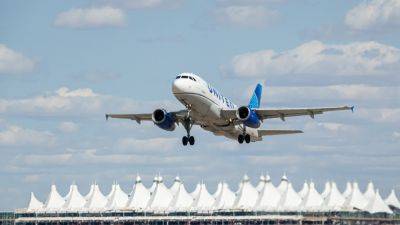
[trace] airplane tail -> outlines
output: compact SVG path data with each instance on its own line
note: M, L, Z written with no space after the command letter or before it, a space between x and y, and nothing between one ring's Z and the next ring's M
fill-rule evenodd
M250 100L248 107L252 109L257 108L261 107L260 106L260 102L262 93L262 86L261 84L257 84L257 85Z

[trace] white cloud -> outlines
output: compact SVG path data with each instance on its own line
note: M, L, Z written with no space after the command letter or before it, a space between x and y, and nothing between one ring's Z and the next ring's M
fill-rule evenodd
M396 0L372 0L370 1L364 1L352 9L346 14L345 21L346 25L353 29L360 30L374 30L386 28L391 28L393 29L400 28L400 1Z
M105 27L117 27L125 25L125 16L124 12L120 9L109 6L104 6L97 8L80 8L72 9L68 11L60 13L55 20L54 23L55 26L63 27L76 28L82 28Z
M153 8L157 8L161 7L170 8L175 8L180 6L185 1L183 0L107 0L112 4L113 4L129 9L134 9Z
M394 133L393 131L393 137L396 139L400 139L400 132L395 131Z
M227 24L235 26L252 27L262 27L271 23L275 21L278 16L278 12L270 10L263 6L259 5L233 5L219 8L215 11L215 14L217 21L223 24Z
M42 175L36 174L32 174L24 176L23 181L27 183L35 183L40 180L41 176Z
M35 66L35 62L27 57L13 50L2 44L0 44L0 74L17 74L29 72L33 71L33 70Z
M0 145L9 146L50 146L54 145L56 140L54 136L51 132L45 131L40 131L29 129L24 128L17 126L8 126L6 130L0 131Z
M228 67L222 67L223 70L231 71L238 76L249 77L253 76L274 75L308 74L317 75L325 74L332 75L373 75L390 74L396 72L400 69L400 50L395 47L374 42L356 42L348 44L338 45L331 45L316 41L310 41L290 50L280 52L276 52L271 49L247 53L235 56L232 60Z
M355 133L357 130L357 128L355 126L346 124L331 122L323 122L317 123L319 122L311 121L313 122L308 122L305 126L305 131L308 132L317 132L319 133L324 130L330 132L334 134L340 134L338 133L345 134L349 134L349 132L351 132Z
M379 122L396 123L400 123L400 108L362 108L358 110L357 111L357 115L361 116L360 117L368 119L372 121Z
M63 122L59 124L58 129L63 132L68 133L75 132L79 130L79 126L75 123L71 122Z
M161 138L143 139L127 138L123 138L118 140L117 144L117 148L124 150L155 150L164 151L173 149L175 147L180 144L176 138Z

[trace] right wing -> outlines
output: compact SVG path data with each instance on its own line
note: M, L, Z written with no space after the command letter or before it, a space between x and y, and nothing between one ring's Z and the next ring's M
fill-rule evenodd
M303 131L299 130L258 130L258 133L259 137L264 136L278 135L291 134L303 133Z
M137 121L140 125L141 121L151 121L152 119L152 113L144 113L140 114L105 114L107 121L109 117L110 118L129 119ZM186 110L179 110L181 111L169 112L172 113L174 115L178 123L184 120L188 114L188 111Z

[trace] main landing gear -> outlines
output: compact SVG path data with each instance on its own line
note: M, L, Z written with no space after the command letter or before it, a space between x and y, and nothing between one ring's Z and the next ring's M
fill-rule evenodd
M194 145L195 143L195 139L194 137L190 135L190 131L193 125L193 123L190 118L188 118L184 120L183 124L185 129L187 133L187 135L182 137L182 144L185 146L187 146L188 142L190 145Z
M238 141L241 145L244 141L248 144L249 142L250 144L251 138L249 134L246 134L246 127L244 127L243 130L243 134L239 134L238 137Z

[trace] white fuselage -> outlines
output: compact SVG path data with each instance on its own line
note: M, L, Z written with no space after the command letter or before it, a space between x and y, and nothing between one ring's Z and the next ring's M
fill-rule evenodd
M230 100L224 96L201 78L199 76L189 73L181 73L174 81L172 87L172 91L174 95L186 108L190 109L190 115L193 119L198 124L204 129L212 132L216 135L220 136L222 135L232 139L237 139L238 135L243 133L243 125L235 125L229 121L221 117L221 109L237 109L238 107ZM250 135L252 141L257 141L262 139L258 135L257 129L246 127L246 133Z

